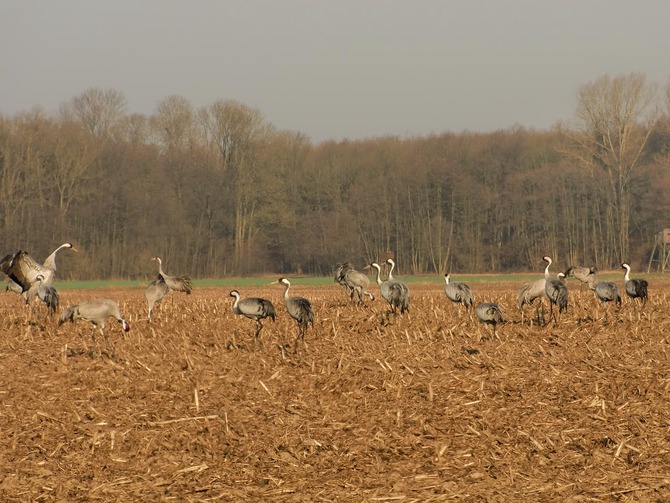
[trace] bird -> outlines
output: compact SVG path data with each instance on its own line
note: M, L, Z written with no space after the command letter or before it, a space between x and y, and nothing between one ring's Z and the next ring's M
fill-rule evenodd
M550 318L554 319L555 324L557 324L563 311L567 310L569 293L566 283L561 279L552 277L549 272L549 268L552 263L552 259L548 256L544 256L543 260L547 262L544 274L545 276L545 291L550 303ZM558 309L558 317L554 314L553 309L554 304Z
M379 286L381 295L388 303L391 309L390 313L397 314L398 308L403 313L409 309L409 299L408 290L406 293L401 282L389 279L382 281L380 277L381 273L381 267L377 262L373 262L368 266L377 269L376 280Z
M76 252L79 251L70 243L63 243L50 254L41 265L34 260L25 250L19 250L13 253L7 255L0 260L0 270L21 288L21 293L27 298L26 292L34 285L38 282L38 275L42 276L41 284L46 285L51 285L55 277L56 271L56 257L58 252L62 249L69 249ZM15 291L19 289L15 287L10 287Z
M465 283L461 282L450 282L450 273L446 273L444 277L446 283L445 292L448 299L454 303L460 303L465 307L466 313L472 307L474 306L474 297L469 286Z
M148 319L150 323L152 320L152 316L153 308L159 304L167 294L169 292L169 288L160 274L156 279L149 284L146 289L144 294L148 304Z
M564 273L565 277L573 277L583 283L588 285L590 275L596 274L598 269L594 267L574 266L570 266Z
M191 278L187 275L176 277L165 274L162 268L162 260L157 256L150 259L158 261L159 267L159 271L158 275L166 284L170 290L177 291L181 291L187 294L191 294L192 290L192 283Z
M234 298L232 309L235 314L244 316L255 321L257 326L256 331L254 336L256 341L260 342L261 347L263 343L259 336L260 332L263 327L261 320L267 318L271 318L274 323L276 314L273 303L267 299L251 297L240 299L240 293L236 290L232 290L229 295Z
M84 301L76 305L64 309L59 318L59 326L68 321L73 323L80 319L91 322L93 325L92 337L97 349L97 343L95 333L97 328L103 336L107 345L110 345L109 340L105 331L106 319L112 317L122 324L123 331L127 332L131 329L129 323L122 317L118 303L114 300L103 298L99 298ZM115 352L112 344L112 356Z
M594 272L588 276L588 285L590 289L594 291L597 297L604 306L610 302L614 302L620 306L621 306L621 299L617 285L615 283L607 281L598 281ZM605 320L608 320L608 309L605 307Z
M359 304L364 304L363 297L366 296L370 298L370 300L374 300L374 297L368 290L370 282L369 278L364 274L354 269L351 263L347 262L346 263L338 264L336 271L335 281L346 287L352 301L354 300L354 293L358 294Z
M476 312L478 319L483 323L487 325L492 325L494 337L497 337L496 330L497 324L504 322L503 314L502 310L498 304L491 302L484 302L477 305Z
M522 324L524 320L524 312L523 308L525 304L533 304L536 299L540 299L536 307L536 319L538 325L544 324L544 299L547 298L546 291L546 280L544 277L535 281L523 284L518 293L518 305L522 314ZM540 309L542 314L542 323L540 320Z
M636 303L639 298L643 307L645 306L648 298L648 282L644 279L630 279L630 265L626 263L622 263L622 268L626 270L624 277L626 294Z
M296 322L298 326L299 332L295 342L294 352L297 353L299 339L305 346L305 333L310 323L314 326L314 312L312 304L308 299L301 297L293 297L289 296L290 282L287 278L282 277L271 284L279 284L283 285L285 289L284 294L284 298L288 313Z
M47 307L50 314L54 314L58 310L60 299L57 290L51 285L43 284L44 278L40 273L36 278L36 281L26 293L26 303L30 303L32 299L36 297L43 301Z
M399 284L401 288L403 293L401 299L401 304L405 306L405 310L409 311L409 289L407 285L403 282L395 280L392 274L396 264L393 259L390 258L385 261L390 267L388 274L388 278L387 279L391 281L395 281ZM403 312L402 308L400 312Z

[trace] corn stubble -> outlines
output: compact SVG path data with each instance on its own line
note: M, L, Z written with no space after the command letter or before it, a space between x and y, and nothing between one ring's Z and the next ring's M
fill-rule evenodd
M341 287L294 287L295 293L312 300L316 319L297 355L290 351L298 330L281 301L281 292L270 286L243 293L273 300L278 320L264 324L262 349L254 344L255 322L233 314L227 289L196 289L191 296L170 294L155 310L150 324L142 290L106 290L103 295L118 301L133 330L124 335L116 324L107 329L116 349L116 358L91 356L91 329L87 323L59 326L44 314L30 323L13 293L0 296L2 426L2 458L10 469L0 483L2 501L183 500L381 501L514 500L525 497L535 501L628 499L639 501L661 500L670 490L669 464L670 370L668 351L670 283L651 284L651 300L642 311L625 298L622 310L610 309L607 321L591 292L574 289L569 309L557 326L532 324L536 307L527 305L523 324L515 301L519 283L471 284L478 301L495 301L503 308L507 322L497 327L497 338L472 315L451 304L438 284L412 284L411 312L384 320L387 306L380 297L364 306L354 305ZM100 292L64 292L62 302L69 305Z

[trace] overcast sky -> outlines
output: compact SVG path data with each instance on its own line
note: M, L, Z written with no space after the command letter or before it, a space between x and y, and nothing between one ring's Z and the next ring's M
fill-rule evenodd
M670 0L328 0L2 0L0 23L0 114L9 117L38 105L53 113L62 104L92 87L121 91L127 100L127 113L153 114L158 101L173 94L185 97L196 107L207 106L218 100L236 100L259 110L277 128L303 132L315 141L365 138L385 135L420 136L447 131L488 131L515 126L543 129L574 117L577 88L605 74L645 73L649 80L664 86L670 77Z

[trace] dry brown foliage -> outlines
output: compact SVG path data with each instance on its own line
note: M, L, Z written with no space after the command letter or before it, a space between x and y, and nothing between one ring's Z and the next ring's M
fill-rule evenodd
M650 300L639 319L627 297L620 313L612 306L608 323L596 316L593 293L575 288L569 311L558 327L521 325L516 283L472 284L477 301L497 301L510 321L498 328L499 339L490 339L490 331L449 303L438 284L412 284L411 313L382 325L383 300L361 307L349 304L341 287L294 287L291 293L311 298L315 308L315 325L297 355L277 349L280 343L292 344L298 329L285 311L279 287L243 289L242 294L269 297L277 308L277 322L265 321L263 349L253 346L254 321L233 315L227 288L196 289L191 297L172 293L155 312L155 322L148 324L142 289L61 293L63 306L88 297L104 296L117 299L132 328L125 336L117 323L109 323L108 333L116 348L116 358L110 358L101 339L102 356L91 357L91 324L81 322L59 326L52 320L36 320L12 293L0 295L0 394L1 398L0 500L7 502L42 501L445 501L666 501L670 492L670 388L668 282L653 281Z

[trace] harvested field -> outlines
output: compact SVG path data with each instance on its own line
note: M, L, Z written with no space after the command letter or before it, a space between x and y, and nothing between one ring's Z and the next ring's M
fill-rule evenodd
M573 281L570 308L558 327L521 325L515 297L520 283L470 283L478 301L497 301L510 321L498 328L499 339L484 338L492 332L448 303L440 284L412 284L411 313L382 325L381 314L386 309L380 297L365 308L351 305L340 287L293 287L290 293L311 298L317 318L298 354L278 350L281 343L293 344L297 329L283 306L281 286L241 289L242 296L264 296L276 303L277 321L265 321L263 349L253 346L254 321L233 315L227 288L200 288L189 296L173 293L156 309L154 324L147 323L143 290L63 291L62 306L98 295L117 299L132 329L126 334L111 320L107 328L117 354L111 359L101 339L102 356L92 356L91 324L83 321L58 327L54 320L28 321L29 311L14 294L0 294L0 386L1 408L0 500L4 502L47 501L339 501L381 502L442 501L668 501L670 497L670 436L669 281L652 280L650 301L639 317L626 297L620 313L612 305L608 323L598 318L593 294Z

